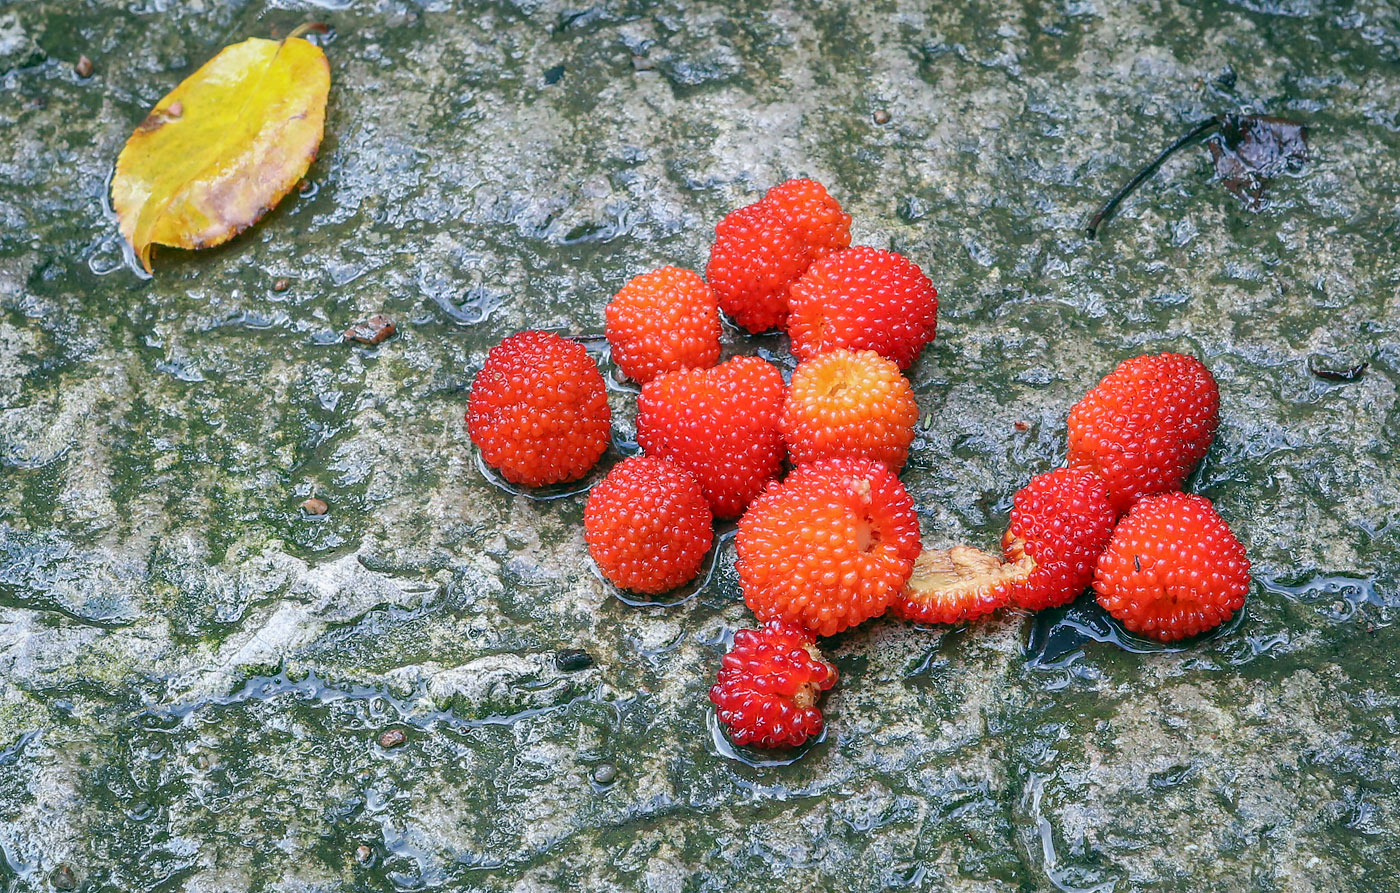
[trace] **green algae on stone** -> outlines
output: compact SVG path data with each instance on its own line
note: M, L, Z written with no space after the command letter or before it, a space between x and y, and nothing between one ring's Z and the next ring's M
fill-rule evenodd
M35 0L0 15L42 51L0 74L0 699L0 886L41 891L62 864L91 889L682 889L1181 890L1369 890L1400 869L1395 847L1400 565L1400 259L1400 19L1390 4L1021 2L827 4L798 11L760 3L327 3L338 80L311 180L243 239L198 255L170 255L155 283L131 275L101 196L131 121L234 34L291 30L304 16L263 2L143 5ZM728 541L696 596L669 608L624 605L587 569L580 498L537 500L495 487L480 472L461 423L470 381L493 343L526 326L596 334L604 303L630 276L667 263L702 269L715 221L788 176L820 178L853 216L856 241L906 252L940 288L940 336L909 371L927 424L903 473L928 535L994 547L1016 488L1062 460L1067 408L1124 357L1173 348L1202 356L1222 385L1222 430L1190 486L1210 497L1249 550L1257 581L1239 624L1179 650L1122 651L1087 608L939 632L881 620L823 643L841 673L824 740L789 765L751 766L713 736L704 696L732 630L747 623ZM1229 107L1307 120L1318 155L1301 173L1276 179L1259 214L1223 199L1204 147L1173 157L1155 187L1126 201L1106 243L1081 235L1102 191L1195 121ZM372 348L340 342L348 326L380 312L395 320L397 336ZM1318 378L1308 358L1349 352L1372 364L1353 382ZM783 340L728 332L725 354L760 352L791 365ZM633 393L611 390L618 446L627 447ZM553 661L560 648L586 649L596 666L564 675ZM1078 635L1041 652L1040 621ZM313 493L334 507L323 519L297 509ZM403 747L377 746L386 728L406 730ZM98 66L89 80L71 71L80 53Z

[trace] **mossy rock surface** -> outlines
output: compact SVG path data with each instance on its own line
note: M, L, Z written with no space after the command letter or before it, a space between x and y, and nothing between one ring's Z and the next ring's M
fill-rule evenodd
M0 13L0 827L0 890L722 890L1377 890L1397 875L1400 593L1400 15L1392 3L1218 2L720 3L544 2L143 3L31 0ZM1244 617L1184 649L1129 649L1091 605L942 632L881 620L825 644L841 672L826 738L790 765L750 766L715 736L704 696L732 629L748 624L726 540L711 579L683 605L641 608L620 602L587 568L580 497L538 501L501 490L480 471L461 422L470 381L493 343L526 326L597 334L605 300L632 275L668 263L703 269L715 221L797 174L820 178L853 216L856 241L902 251L928 271L942 297L939 338L909 371L926 421L904 474L928 537L994 545L1017 487L1062 460L1068 406L1124 357L1168 349L1198 354L1221 382L1220 436L1190 486L1213 499L1250 551L1256 580ZM290 30L306 16L327 20L333 84L324 145L304 190L228 245L205 252L158 251L153 281L127 266L104 193L119 147L156 100L228 42ZM1238 109L1306 120L1314 156L1254 213L1214 183L1204 147L1178 154L1089 242L1082 228L1099 201L1196 120ZM340 343L347 326L382 311L399 333L377 347ZM727 349L789 361L783 340L726 333ZM633 389L611 391L620 444L632 430ZM1311 367L1370 363L1351 383L1320 378ZM594 664L561 671L556 651L583 648ZM299 508L312 495L330 506L320 518Z

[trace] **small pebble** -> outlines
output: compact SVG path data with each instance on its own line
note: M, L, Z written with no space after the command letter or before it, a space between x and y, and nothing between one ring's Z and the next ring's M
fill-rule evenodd
M383 748L388 749L399 747L405 744L407 739L406 733L401 729L395 728L387 730L380 735L378 739L379 746Z
M276 292L286 292L290 287L290 281L285 278L279 278L273 285L273 290Z
M647 57L633 55L632 62L635 71L650 71L655 69L655 63Z
M90 77L93 73L94 67L90 58L85 55L81 55L74 67L75 73L81 78L85 79Z
M301 505L301 509L308 515L313 516L322 516L328 514L329 506L325 501L315 497L307 498Z
M369 862L372 857L373 852L369 846L362 844L356 848L356 858L359 863L364 864Z
M385 314L376 314L350 327L344 334L344 340L357 342L369 345L377 345L393 335L396 330L393 322Z
M69 891L77 889L78 883L76 876L73 870L68 864L64 863L56 867L50 875L49 880L51 885L58 890Z
M886 109L876 109L872 116L874 123L881 125L887 124L891 119L891 113Z
M585 651L581 649L560 649L555 656L556 668L562 672L573 672L586 669L594 664L593 658Z
M596 767L592 775L594 782L600 785L608 785L615 781L617 774L617 768L611 764L605 763Z

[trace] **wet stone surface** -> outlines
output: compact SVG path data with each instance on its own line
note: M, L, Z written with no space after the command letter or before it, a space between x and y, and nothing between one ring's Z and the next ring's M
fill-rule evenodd
M0 887L10 890L614 889L618 890L1375 890L1399 874L1400 406L1400 15L1391 3L882 2L777 8L765 3L112 3L31 1L0 12L0 811ZM461 424L469 383L492 343L526 325L596 334L606 298L632 275L667 262L702 268L714 221L788 175L818 176L854 215L857 241L903 251L928 270L943 295L939 339L910 372L925 416L905 475L929 539L995 545L1016 487L1061 460L1068 406L1120 359L1147 350L1180 349L1203 356L1221 382L1224 423L1192 486L1213 499L1249 549L1257 579L1244 617L1206 640L1167 650L1125 641L1090 605L941 632L879 621L823 644L841 671L824 740L761 766L717 735L704 696L732 630L747 623L726 538L713 574L679 605L624 604L586 568L580 495L535 500L498 487L481 472ZM333 86L324 144L306 185L250 232L211 252L157 251L151 282L129 269L102 196L117 150L154 102L228 41L289 30L307 16L328 20ZM1102 199L1194 121L1231 110L1305 120L1313 159L1273 181L1257 214L1215 184L1204 145L1174 156L1090 243L1082 227ZM342 344L346 328L382 313L398 331L380 344ZM613 389L619 450L632 434L632 388ZM730 335L727 350L785 357L781 340ZM560 665L563 648L586 651L591 666ZM299 507L314 495L335 509L313 518Z

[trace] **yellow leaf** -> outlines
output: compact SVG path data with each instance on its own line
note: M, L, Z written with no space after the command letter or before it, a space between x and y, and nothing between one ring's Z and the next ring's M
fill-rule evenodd
M195 249L221 244L255 223L297 184L315 158L323 133L325 107L330 86L329 66L322 49L295 35L281 42L254 38L225 48L161 100L129 138L118 159L112 183L112 199L121 232L149 273L153 244Z

